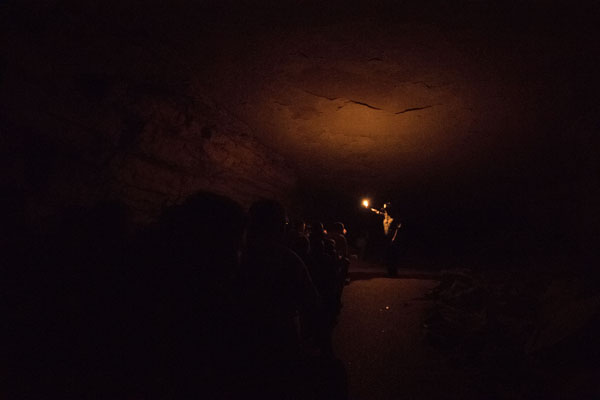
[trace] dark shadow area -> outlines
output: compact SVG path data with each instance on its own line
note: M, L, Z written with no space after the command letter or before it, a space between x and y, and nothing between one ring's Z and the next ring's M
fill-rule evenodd
M3 385L3 393L12 398L47 396L73 398L201 398L347 399L345 367L333 352L331 337L339 311L347 260L336 253L335 241L314 223L310 236L303 225L286 229L286 211L277 201L255 201L248 213L234 200L203 191L187 198L183 203L166 208L156 222L142 229L134 228L123 205L112 201L92 207L70 207L51 218L45 230L24 236L18 217L9 227L14 241L2 253L14 262L4 270L4 289L10 310L6 315L9 346L3 355L12 369ZM289 249L302 239L313 246L298 254Z
M353 281L366 280L378 278L401 279L429 279L434 280L439 279L439 274L434 273L420 272L416 271L406 272L400 271L393 276L391 276L384 271L376 272L371 272L355 271L349 273L348 276L351 282Z

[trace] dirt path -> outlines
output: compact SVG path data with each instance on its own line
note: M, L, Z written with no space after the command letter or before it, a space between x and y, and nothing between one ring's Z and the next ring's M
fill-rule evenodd
M347 370L350 399L453 399L478 398L469 379L468 374L449 366L443 358L426 343L422 331L422 326L427 310L431 303L423 298L426 292L437 284L435 280L415 279L392 279L377 277L370 279L354 280L345 289L343 297L344 306L334 336L335 353L344 361Z

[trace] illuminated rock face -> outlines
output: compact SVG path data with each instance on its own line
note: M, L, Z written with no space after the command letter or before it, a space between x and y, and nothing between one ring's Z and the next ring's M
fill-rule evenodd
M34 175L31 189L38 203L51 209L64 202L91 202L108 198L123 199L142 215L153 216L163 205L177 202L195 190L206 189L226 194L246 203L260 196L277 197L288 203L298 179L308 187L354 195L361 193L439 193L451 187L462 200L475 202L472 188L487 191L483 199L541 178L549 180L560 167L553 159L560 153L561 134L585 111L582 107L598 85L593 80L598 55L584 51L593 47L595 25L582 21L553 19L534 10L501 16L476 4L457 10L441 2L436 7L386 1L353 9L335 2L291 8L281 5L271 9L222 3L207 8L185 2L169 7L112 4L71 7L44 5L17 10L7 29L8 58L4 60L1 98L8 131L15 132L5 149L8 176Z
M116 180L113 184L127 203L144 211L155 211L157 203L162 206L178 202L198 190L206 190L225 195L234 199L245 205L261 197L275 198L289 204L295 181L293 173L282 159L248 134L248 129L235 118L204 102L183 113L175 106L167 104L160 98L145 118L145 126L139 133L139 137L134 149L120 156L120 164L115 169Z
M477 56L470 47L477 38L467 37L457 39L436 28L417 26L400 26L380 28L371 24L349 24L306 30L287 30L265 37L258 35L249 38L251 50L228 43L232 56L215 70L218 84L214 94L287 157L300 167L300 173L308 177L317 175L327 185L361 186L393 184L399 181L418 181L476 161L500 140L507 144L515 139L515 131L531 122L536 113L523 112L515 119L512 110L534 108L532 88L520 88L518 66L501 67ZM246 65L242 77L238 75L237 65Z
M323 26L285 27L266 32L246 34L242 43L216 32L221 54L210 74L212 83L207 90L258 132L261 138L291 160L301 176L316 184L314 177L318 176L322 187L335 186L349 192L356 189L377 192L390 187L405 187L404 191L418 190L423 182L435 185L453 181L472 182L484 175L518 180L531 172L532 160L544 153L556 151L556 126L569 127L565 112L581 113L574 105L591 93L583 83L584 77L568 67L574 37L547 38L545 30L513 31L506 26L490 28L463 26L448 27L408 22L378 25L376 21L359 21L333 21ZM574 94L578 87L583 97Z

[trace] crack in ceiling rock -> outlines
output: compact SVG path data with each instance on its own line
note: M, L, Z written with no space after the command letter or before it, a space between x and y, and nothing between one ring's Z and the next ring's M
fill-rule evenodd
M337 110L344 108L346 104L350 103L363 106L373 110L389 112L383 109L369 104L364 102L350 99L346 99L344 104L337 107ZM420 107L416 107L408 108L398 112L393 113L395 114L401 114L412 111L416 111L431 108L440 104L431 105ZM317 94L306 90L302 90L306 93L316 97L323 98L330 101L343 100L343 98L337 97L330 97L322 95Z
M343 100L345 100L345 104L351 103L367 107L371 109L382 111L384 111L383 109L373 106L367 103L350 99L346 99L338 97L330 97L322 95L317 94L306 90L302 90L306 93L316 97L323 98L330 101ZM338 110L344 107L344 105L337 107L337 111Z
M431 105L420 107L408 108L404 110L394 113L397 114L402 114L407 112L416 111L422 110L434 107L435 106L440 105L442 104L434 104L436 105Z
M326 100L333 101L340 99L341 98L335 97L330 97L322 95L317 94L310 91L304 90L302 90L306 93L313 96L326 99Z
M373 106L363 102L353 100L349 99L351 100L346 101L346 103L351 103L364 106L369 108L372 109L377 110L384 111L383 109Z

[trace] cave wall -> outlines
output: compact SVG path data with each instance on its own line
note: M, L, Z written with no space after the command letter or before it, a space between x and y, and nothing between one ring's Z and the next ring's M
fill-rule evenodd
M256 140L249 127L208 96L190 71L183 70L174 58L162 52L168 48L145 38L137 40L135 34L111 34L111 28L82 19L76 8L63 10L49 9L43 12L55 12L53 19L30 12L15 13L7 28L7 51L2 63L2 77L0 89L2 148L1 184L13 191L12 196L22 196L32 218L52 214L68 205L90 206L102 201L122 201L130 208L136 220L154 219L163 207L179 202L193 192L205 190L229 196L245 205L260 197L276 198L288 205L295 185L294 173L284 159Z
M154 218L163 207L179 202L189 195L199 190L207 190L228 196L245 205L260 197L276 198L287 204L294 185L293 173L282 158L271 152L247 133L248 128L207 100L181 95L139 93L144 90L125 83L122 94L108 93L99 105L88 99L82 99L76 104L55 103L50 99L37 97L37 104L24 107L29 116L13 114L11 120L3 129L11 145L3 148L11 153L3 155L4 162L12 165L3 171L9 175L4 177L4 182L19 181L27 195L31 210L37 215L51 214L65 205L92 205L100 201L115 200L124 202L133 212L136 219Z

